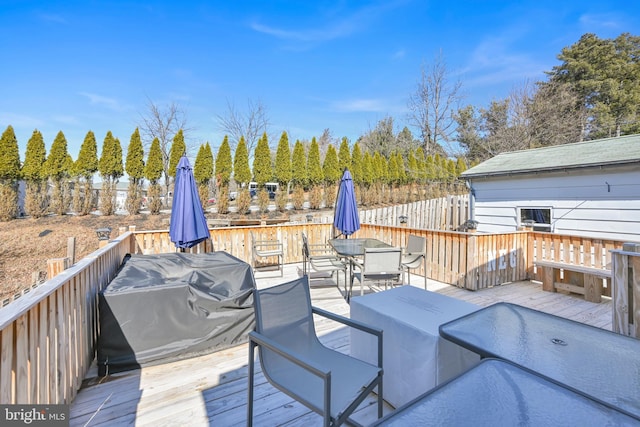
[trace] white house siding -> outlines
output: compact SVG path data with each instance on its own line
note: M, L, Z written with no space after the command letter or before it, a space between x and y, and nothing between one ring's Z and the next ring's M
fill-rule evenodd
M636 166L581 169L562 172L543 172L536 174L500 176L472 179L471 184L475 195L474 206L474 219L479 222L478 232L500 232L513 231L519 226L518 207L541 208L552 208L551 231L562 234L577 235L631 241L640 241L640 169Z

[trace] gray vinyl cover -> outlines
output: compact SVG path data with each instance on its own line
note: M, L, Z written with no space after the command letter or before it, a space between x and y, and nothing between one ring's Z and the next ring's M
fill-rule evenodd
M230 347L248 341L248 332L254 329L253 293L255 282L251 266L225 252L201 254L176 253L152 255L127 255L117 275L99 296L99 315L100 327L97 356L99 375L103 376L112 373L193 357Z

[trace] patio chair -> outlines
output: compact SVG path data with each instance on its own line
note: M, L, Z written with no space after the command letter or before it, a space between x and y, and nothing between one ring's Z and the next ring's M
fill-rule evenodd
M361 286L361 296L363 293L365 282L383 282L386 290L388 285L402 284L403 270L401 266L402 252L402 248L389 247L384 248L365 248L363 262L355 262L354 266L360 270L353 275L359 279ZM353 279L352 277L348 298L348 302L352 294Z
M310 280L312 271L323 273L330 273L332 277L334 272L342 271L344 275L345 285L345 296L347 289L347 264L341 260L338 256L333 253L333 249L327 244L309 244L307 237L304 233L301 233L303 242L303 275L308 275ZM339 288L339 276L336 272L336 283Z
M278 261L278 267L281 278L283 275L283 247L282 243L275 239L269 240L257 240L253 231L251 232L252 244L252 261L254 270L257 270L260 259L263 258L277 257Z
M354 422L348 418L373 390L377 387L378 419L382 416L383 405L382 394L382 330L361 323L312 306L307 275L298 279L272 287L254 291L254 303L256 322L255 331L249 333L249 356L247 425L252 426L253 414L254 352L257 345L263 374L271 385L323 416L325 426L338 426L346 421ZM317 337L313 318L314 313L377 336L378 366L373 365L324 346Z
M407 246L403 252L402 260L401 262L403 270L403 283L410 284L410 269L414 269L419 268L421 264L424 264L424 282L425 290L427 289L426 254L426 238L413 235L409 235L408 238ZM405 282L404 277L404 273L406 270L409 280Z

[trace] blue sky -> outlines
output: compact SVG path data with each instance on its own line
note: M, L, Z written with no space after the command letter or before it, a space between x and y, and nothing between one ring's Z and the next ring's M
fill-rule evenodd
M262 102L272 124L270 135L277 137L287 130L290 140L318 138L327 127L335 138L347 137L353 142L387 116L393 117L398 131L408 124L407 100L415 90L422 64L430 65L441 51L453 79L461 80L466 103L485 108L492 100L505 98L513 87L544 78L544 73L559 63L555 57L589 31L603 38L613 38L624 32L640 36L640 3L633 1L481 1L455 2L419 0L374 1L212 1L208 2L172 1L0 1L0 82L0 132L12 124L18 139L22 160L27 142L35 128L42 131L48 151L58 131L63 130L74 160L88 129L95 132L100 150L108 129L121 140L124 150L150 99L160 107L176 101L185 111L191 128L187 143L193 153L206 140L216 149L224 138L216 116L227 114L229 102L242 111L249 100Z

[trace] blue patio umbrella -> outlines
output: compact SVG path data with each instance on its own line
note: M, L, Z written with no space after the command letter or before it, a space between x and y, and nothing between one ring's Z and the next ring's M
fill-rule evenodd
M208 226L200 200L192 169L186 156L184 154L177 165L169 233L171 241L179 248L183 249L192 247L205 240L210 238Z
M360 224L353 180L349 171L346 168L341 179L335 210L334 219L334 227L342 233L346 238L355 232L360 229Z

